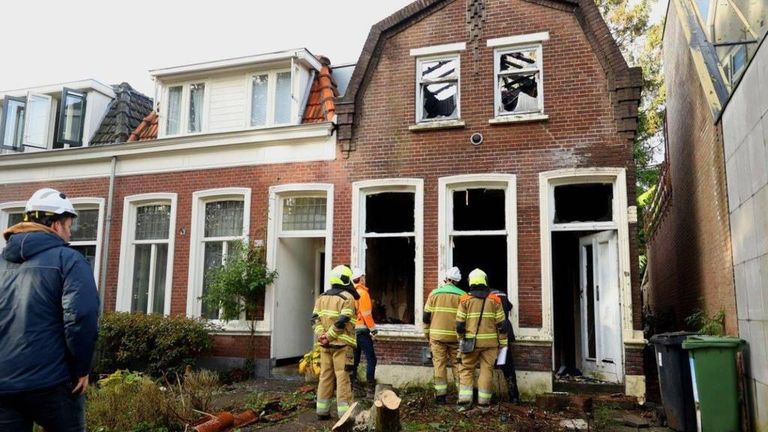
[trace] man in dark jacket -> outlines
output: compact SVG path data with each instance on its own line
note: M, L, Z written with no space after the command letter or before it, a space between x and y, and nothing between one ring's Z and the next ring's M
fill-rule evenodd
M11 227L3 233L7 243L0 256L0 431L32 431L33 421L49 432L84 431L84 394L88 386L88 377L96 342L99 299L91 267L80 253L68 247L72 225L77 214L67 196L47 187L36 192L28 202L25 211L25 221Z

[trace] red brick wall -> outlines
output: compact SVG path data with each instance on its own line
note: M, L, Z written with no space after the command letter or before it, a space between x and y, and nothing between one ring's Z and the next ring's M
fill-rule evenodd
M720 124L715 124L702 86L696 73L687 42L674 7L670 8L664 40L665 77L667 90L667 110L669 158L672 189L672 201L663 220L648 246L650 285L649 300L653 310L662 321L660 331L684 329L684 319L698 308L704 308L711 316L722 307L726 313L726 329L729 334L737 334L736 312L728 216L724 157Z

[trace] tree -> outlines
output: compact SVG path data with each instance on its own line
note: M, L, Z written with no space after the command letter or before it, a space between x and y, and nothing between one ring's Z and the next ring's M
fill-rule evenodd
M225 321L235 320L244 315L249 322L250 334L247 365L250 371L254 360L256 343L255 334L255 318L258 308L263 306L263 301L266 287L275 281L278 275L277 271L271 270L266 265L263 248L255 246L246 240L241 243L236 243L224 261L223 265L211 270L206 279L206 290L201 299L212 308L220 311L220 318Z
M595 0L627 62L631 65L640 66L643 72L643 83L642 98L639 109L638 126L633 151L636 174L636 196L646 198L638 201L638 214L642 216L645 203L652 202L653 191L659 179L659 160L663 153L664 144L663 127L666 93L663 80L661 56L662 38L662 22L650 23L650 11L655 4L655 0ZM638 227L639 249L638 253L642 257L645 253L645 236L643 225Z

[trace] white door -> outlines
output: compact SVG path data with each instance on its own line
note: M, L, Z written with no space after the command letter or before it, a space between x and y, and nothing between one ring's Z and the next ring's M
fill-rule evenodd
M582 352L582 367L584 374L605 381L619 383L623 380L622 351L618 267L617 236L615 231L605 231L580 238L580 281Z
M279 274L275 286L276 303L273 333L273 358L278 359L286 359L302 356L312 348L314 340L310 322L315 299L320 286L321 276L320 270L324 264L320 260L326 242L322 238L280 238L277 243L276 268Z

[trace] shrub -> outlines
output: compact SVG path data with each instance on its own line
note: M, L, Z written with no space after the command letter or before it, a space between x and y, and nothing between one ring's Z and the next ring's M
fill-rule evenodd
M210 350L212 343L208 324L203 321L190 319L182 316L168 317L157 315L147 315L139 313L108 313L103 316L100 324L99 345L99 356L95 370L99 373L110 373L119 369L141 371L157 377L165 373L182 373L187 365L193 365L196 359Z
M86 405L86 422L89 431L104 432L155 430L153 431L178 429L178 425L172 423L165 415L159 403L164 397L163 392L155 382L139 373L117 371L88 389L88 401Z

